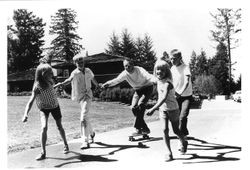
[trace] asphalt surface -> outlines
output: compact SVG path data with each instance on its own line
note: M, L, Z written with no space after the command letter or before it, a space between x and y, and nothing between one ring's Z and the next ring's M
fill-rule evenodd
M47 146L47 159L40 161L36 161L35 158L40 152L40 148L32 149L17 153L8 154L7 158L8 164L8 168L69 168L100 169L161 169L174 168L180 169L184 168L191 169L211 168L222 169L232 169L239 168L244 169L245 165L244 152L241 151L244 144L244 140L242 140L242 111L242 104L229 100L213 100L209 101L205 100L201 109L192 109L189 116L188 125L190 133L188 140L189 143L186 155L181 155L178 150L179 143L170 126L171 144L174 160L170 162L164 162L165 146L162 136L162 132L159 121L153 122L148 124L151 130L150 138L145 140L137 140L132 142L127 139L133 130L133 127L102 133L97 133L95 139L95 143L91 144L89 149L80 150L81 143L80 139L69 141L70 152L67 154L62 154L63 144L61 143L55 145ZM138 145L139 141L144 145Z

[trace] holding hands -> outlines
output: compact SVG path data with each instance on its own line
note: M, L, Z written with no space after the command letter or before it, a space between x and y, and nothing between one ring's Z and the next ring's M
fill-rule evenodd
M64 85L60 82L56 84L55 83L54 88L61 87Z
M108 88L109 86L109 84L105 83L101 85L101 88Z
M153 115L154 111L152 108L151 109L147 109L145 112L146 115L149 116Z

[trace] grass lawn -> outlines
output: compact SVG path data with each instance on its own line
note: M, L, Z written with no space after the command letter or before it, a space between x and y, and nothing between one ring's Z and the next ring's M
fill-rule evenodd
M29 96L8 96L8 114L7 118L8 134L8 151L9 153L37 147L40 147L40 119L39 112L36 106L35 102L29 114L28 122L24 123L22 121L22 117L27 103L29 99ZM93 127L96 132L99 133L116 129L133 126L134 121L134 117L128 105L116 102L93 102L90 111L90 119ZM62 123L66 133L67 140L75 139L80 137L80 124L79 120L80 114L80 107L78 103L74 102L69 99L59 99L61 109L63 118L62 119ZM52 116L49 117L48 131L48 135L47 144L57 143L62 140L56 127L55 122ZM146 123L147 122L158 120L158 112L156 112L152 117L145 116Z

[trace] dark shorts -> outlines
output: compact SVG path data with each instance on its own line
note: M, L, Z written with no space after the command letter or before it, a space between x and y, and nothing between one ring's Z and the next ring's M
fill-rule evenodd
M180 121L179 120L180 113L179 109L175 110L165 111L160 110L159 113L159 117L163 119L167 119L171 121L172 122Z
M57 120L61 119L62 117L61 110L60 112L60 108L58 105L58 107L51 109L43 109L39 110L41 111L47 116L49 116L49 113L51 113L54 119Z

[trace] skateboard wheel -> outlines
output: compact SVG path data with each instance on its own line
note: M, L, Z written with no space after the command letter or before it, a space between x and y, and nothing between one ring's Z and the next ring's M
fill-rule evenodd
M142 142L138 142L138 146L140 147L144 147L143 146Z
M129 141L135 141L135 139L133 137L129 137Z

